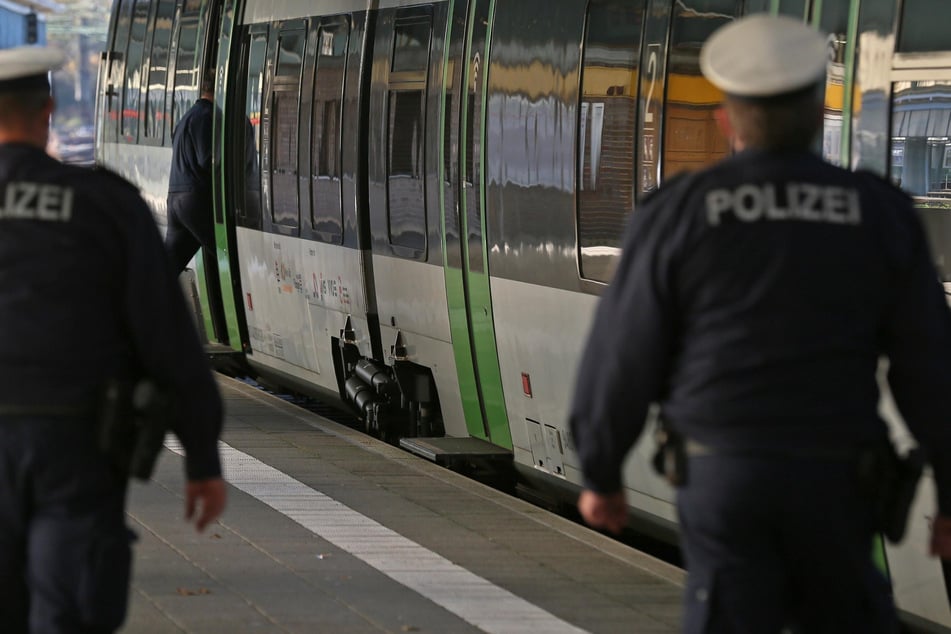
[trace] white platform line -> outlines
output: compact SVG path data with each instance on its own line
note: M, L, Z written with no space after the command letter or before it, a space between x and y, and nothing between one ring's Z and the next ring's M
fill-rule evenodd
M220 442L222 465L228 483L250 495L401 584L488 633L511 634L516 632L581 633L586 631L565 621L476 575L335 500L245 453ZM184 453L176 439L168 438L165 447L180 455Z

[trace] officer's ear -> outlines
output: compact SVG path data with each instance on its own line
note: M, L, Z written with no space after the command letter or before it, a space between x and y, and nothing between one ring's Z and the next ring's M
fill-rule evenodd
M743 148L738 147L738 141L735 129L731 121L728 110L725 104L721 104L713 113L718 128L723 136L734 150L738 151Z
M55 109L55 103L54 99L51 95L45 102L42 108L42 113L48 121L52 116Z

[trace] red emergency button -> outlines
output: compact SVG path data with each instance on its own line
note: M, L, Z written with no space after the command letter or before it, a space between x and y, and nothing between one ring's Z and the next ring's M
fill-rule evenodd
M524 393L527 397L532 398L532 390L531 385L530 378L529 374L525 373L521 373L522 383Z

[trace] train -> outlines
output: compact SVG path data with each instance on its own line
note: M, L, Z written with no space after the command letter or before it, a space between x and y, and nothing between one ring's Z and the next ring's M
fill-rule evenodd
M567 501L582 485L566 414L578 362L598 300L618 261L624 224L644 197L672 175L709 164L731 153L716 124L722 96L699 72L699 47L718 26L750 12L794 15L828 34L829 55L821 152L830 162L890 177L916 198L943 282L951 282L951 43L944 30L951 6L940 0L144 0L113 0L106 50L101 53L96 110L96 162L135 182L163 227L173 126L196 99L203 75L215 80L214 193L215 248L200 250L183 278L210 350L238 356L257 376L288 389L337 399L358 413L365 430L442 464L509 464L533 489ZM890 576L897 605L907 619L951 632L947 577L941 563L926 556L935 487L926 473L902 545L883 544L875 554ZM650 470L653 437L646 433L624 466L632 524L676 536L675 491ZM899 444L912 442L883 387L882 408Z

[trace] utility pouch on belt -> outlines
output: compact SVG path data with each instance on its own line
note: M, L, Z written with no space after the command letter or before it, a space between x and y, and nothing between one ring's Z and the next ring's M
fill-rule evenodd
M891 442L885 442L882 447L862 453L859 463L859 475L872 503L874 516L879 530L891 543L898 543L903 539L906 529L908 516L925 463L923 452L917 448L911 449L905 456L899 456Z
M687 456L685 439L668 424L661 420L658 420L655 436L657 448L652 461L655 471L662 476L673 486L684 486L687 482Z
M153 382L146 380L136 382L111 380L105 386L100 404L97 423L99 447L111 460L114 466L121 474L143 480L150 478L166 435L169 412L169 401Z

